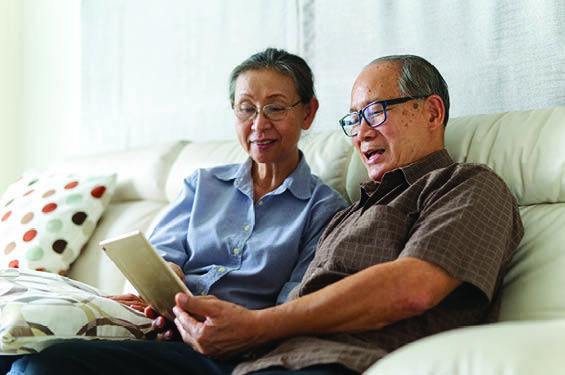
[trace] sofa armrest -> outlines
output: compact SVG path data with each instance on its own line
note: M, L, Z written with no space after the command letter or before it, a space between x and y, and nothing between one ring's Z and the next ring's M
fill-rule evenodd
M560 320L508 322L458 329L428 337L409 344L395 351L376 363L364 373L367 375L483 375L498 375L565 374L565 357L562 352L565 345L565 319Z

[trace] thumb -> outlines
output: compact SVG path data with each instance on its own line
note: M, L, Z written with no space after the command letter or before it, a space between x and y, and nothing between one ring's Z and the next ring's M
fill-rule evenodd
M195 297L185 293L176 293L175 300L178 306L193 316L204 317L213 317L215 309L214 306L214 302L217 299L212 299L208 297Z

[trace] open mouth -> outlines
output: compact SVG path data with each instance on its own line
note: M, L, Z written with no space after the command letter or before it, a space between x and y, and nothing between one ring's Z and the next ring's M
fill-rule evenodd
M383 149L377 149L375 150L371 150L364 152L364 155L367 160L371 160L372 158L377 157L384 154L385 150Z

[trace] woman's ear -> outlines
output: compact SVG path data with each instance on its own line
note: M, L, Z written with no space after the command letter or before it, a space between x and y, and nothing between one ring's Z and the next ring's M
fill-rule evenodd
M425 107L427 111L426 115L428 122L428 126L430 130L434 130L440 127L443 127L443 124L445 116L445 107L443 101L439 96L434 94L426 98Z
M305 106L305 114L302 127L303 130L306 130L310 128L312 124L316 114L319 107L319 101L314 96Z

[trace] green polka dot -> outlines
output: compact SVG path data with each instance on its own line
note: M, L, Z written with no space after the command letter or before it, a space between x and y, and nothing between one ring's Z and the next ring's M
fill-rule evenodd
M31 248L26 252L26 256L27 260L32 261L38 261L42 259L44 255L44 252L42 248L38 246L35 246Z
M83 198L81 194L70 194L66 199L66 203L69 205L73 205L77 204L81 202Z
M63 224L61 220L59 219L51 219L46 225L47 232L48 231L54 233L54 232L58 232L63 228Z

